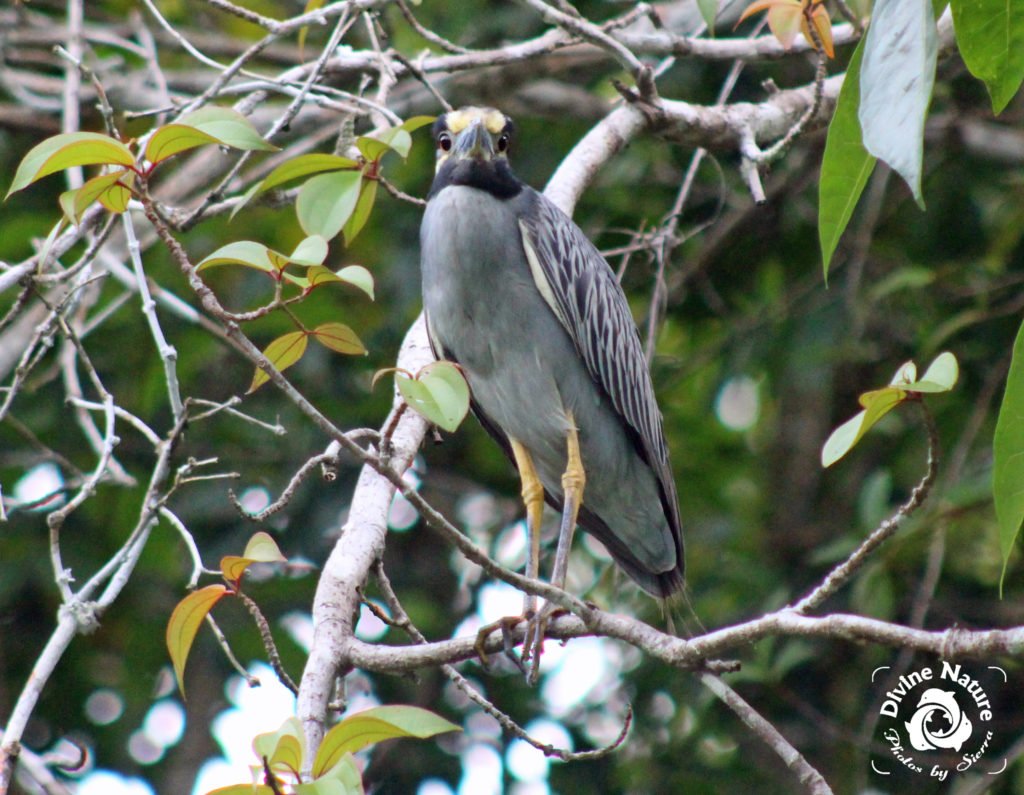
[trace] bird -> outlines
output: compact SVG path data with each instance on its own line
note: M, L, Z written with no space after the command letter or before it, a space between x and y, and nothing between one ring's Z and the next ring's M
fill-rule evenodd
M508 158L516 134L513 120L495 108L470 106L439 115L432 128L437 162L420 229L422 290L428 337L436 358L457 364L469 384L473 414L512 460L520 476L528 533L526 576L539 576L541 514L545 501L562 515L550 583L563 588L576 523L604 544L616 564L645 592L664 601L684 588L684 550L678 499L660 412L636 325L615 272L582 230L557 205L515 176ZM525 597L524 616L536 616L534 599ZM544 631L540 627L534 658L535 671Z

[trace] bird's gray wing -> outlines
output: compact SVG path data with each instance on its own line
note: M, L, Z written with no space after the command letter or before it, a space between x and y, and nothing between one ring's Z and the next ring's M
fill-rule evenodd
M540 193L524 190L524 211L519 223L526 255L538 289L572 339L591 376L607 395L615 409L634 433L638 451L658 476L668 520L681 544L677 497L659 410L637 329L624 294L611 268L600 253L574 222Z

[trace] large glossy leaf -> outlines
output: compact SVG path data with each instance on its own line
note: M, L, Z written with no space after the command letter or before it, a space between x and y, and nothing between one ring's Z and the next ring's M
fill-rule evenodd
M166 631L166 643L173 665L178 686L184 697L185 691L183 677L188 655L200 626L211 609L229 591L224 585L214 584L192 592L179 602L171 614Z
M355 209L360 192L361 172L344 170L315 176L308 180L299 191L296 202L296 212L300 225L307 235L317 234L328 240L333 239L343 228Z
M159 163L177 154L203 145L224 143L215 137L194 127L184 124L168 124L157 129L148 140L145 150L145 156L151 163Z
M38 180L53 173L75 166L105 164L110 164L130 167L134 165L134 157L126 145L106 135L87 132L76 132L54 136L43 141L31 149L21 161L5 198Z
M318 235L311 235L300 242L289 256L288 261L307 266L314 266L321 265L328 255L328 245L326 240Z
M376 197L378 186L378 180L365 178L364 177L359 197L355 209L343 229L345 243L349 246L365 225L370 216Z
M197 271L202 271L216 266L229 265L241 265L269 273L277 273L280 269L277 265L278 259L271 256L271 250L262 244L252 241L236 241L221 247L203 259L197 266Z
M374 279L369 270L362 266L358 265L343 266L335 275L341 280L363 291L373 301L375 297Z
M933 87L937 55L937 35L931 0L877 0L866 37L860 75L860 100L859 115L865 147L871 154L885 162L904 178L920 207L924 206L921 189L924 125Z
M417 115L406 120L399 126L403 129L411 133L434 122L437 117L428 115Z
M958 47L965 63L973 75L985 82L990 95L994 112L1000 113L1020 88L1024 75L1024 5L1018 0L950 0L952 10Z
M839 241L846 228L876 162L875 158L864 148L858 114L860 99L860 67L864 46L862 39L852 56L828 131L820 175L818 227L822 255L824 276L827 281L830 262Z
M423 368L413 380L399 374L396 381L400 392L408 405L429 421L450 432L454 432L467 414L470 400L469 389L464 377L458 367L449 362L435 362Z
M271 342L262 353L276 369L282 372L300 359L307 348L308 339L306 331L294 331L282 335ZM257 369L247 392L249 395L269 380L267 373L261 369Z
M193 128L215 139L222 144L236 149L247 150L275 151L279 148L265 140L246 117L232 108L216 106L207 106L187 114L178 119L176 124Z
M1015 339L1006 387L999 411L993 443L993 493L1003 565L1003 575L1024 519L1024 325L1022 325Z
M359 170L359 165L355 160L331 154L311 153L291 158L273 169L263 180L246 192L241 201L232 212L232 216L236 213L255 196L263 192L279 186L290 181L314 174L345 169Z
M353 753L374 743L387 739L401 737L427 738L440 733L461 730L458 726L427 710L418 707L402 705L390 705L370 709L347 718L327 732L317 753L313 768L313 777L318 777L330 770L347 754Z

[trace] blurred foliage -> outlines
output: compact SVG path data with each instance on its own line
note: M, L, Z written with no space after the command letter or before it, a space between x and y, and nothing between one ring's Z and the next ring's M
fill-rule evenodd
M956 390L933 402L942 448L939 480L925 507L826 608L901 622L911 620L933 568L939 575L924 626L999 627L1023 624L1020 556L1011 556L1003 600L997 594L1001 558L989 489L995 412L1024 302L1024 204L1021 159L1005 160L958 134L968 123L992 124L987 93L954 57L940 62L924 164L922 213L904 185L878 168L836 253L825 288L818 252L815 190L824 132L805 135L766 178L767 204L754 207L730 155L706 159L681 221L687 238L666 272L668 296L652 369L672 453L688 552L688 604L675 608L692 631L727 625L797 600L905 498L925 470L925 435L913 412L894 412L837 466L822 471L818 455L830 431L857 410L857 397L911 358L926 363L942 350L955 351L962 374ZM162 523L154 533L132 582L92 635L77 638L44 693L24 741L40 751L67 733L93 748L96 765L144 777L161 793L186 793L202 760L218 753L207 727L228 703L222 687L233 671L207 632L200 632L188 664L187 734L162 759L145 767L132 759L126 744L155 699L170 694L172 681L163 638L168 615L184 594L192 563L178 534ZM635 708L635 724L622 750L597 762L550 766L552 792L652 793L793 792L796 784L780 762L692 677L623 649L616 652L624 674L560 719L581 749L613 737L627 701ZM307 480L286 510L255 528L227 500L227 490L263 489L275 497L299 466L327 442L273 388L245 397L243 411L288 429L282 437L223 413L189 429L175 460L214 458L237 479L194 482L170 504L193 533L208 565L241 547L257 528L271 531L287 558L323 562L343 519L358 471L348 460L333 483ZM301 308L310 326L343 318L369 349L366 358L343 357L314 345L288 373L309 400L344 428L379 427L392 398L388 381L371 390L373 372L392 365L402 336L419 311L418 209L382 191L368 224L349 249L332 242L328 265L364 264L377 282L374 303L349 290L316 290ZM842 792L880 785L869 777L873 668L896 664L898 652L839 641L766 639L738 655L744 668L730 681ZM0 716L7 715L50 631L58 604L42 514L17 510L0 527ZM428 442L418 464L424 496L493 551L520 513L515 472L474 421L436 445ZM576 219L604 250L615 251L661 220L674 200L692 153L645 138L610 163L578 205ZM410 616L430 639L448 637L475 609L479 576L422 524L390 535L384 565ZM463 743L496 735L472 730L481 713L456 695L438 670L408 678L358 677L383 703L421 704L468 727L466 741L379 747L365 776L382 792L409 793L428 776L459 783ZM95 463L63 400L58 362L51 352L0 427L0 480L5 496L44 457L33 438L84 470ZM530 105L527 90L544 71L510 67L502 80L455 80L443 90L451 102L495 102L518 110L514 166L524 180L539 188L594 120ZM159 429L170 425L163 371L135 299L122 304L85 341L104 382L122 404ZM186 393L217 402L244 393L253 375L247 362L206 329L161 312ZM62 530L66 564L86 576L107 559L135 521L142 490L103 485ZM423 24L463 46L483 48L544 30L536 16L514 4L467 0L457 7L427 2L415 9ZM231 240L249 239L288 252L304 237L292 209L252 205L231 221L217 216L178 236L195 261ZM658 608L580 538L573 555L570 586L600 605L664 625ZM4 204L0 256L10 263L26 257L56 219L60 178L51 177ZM276 632L284 665L297 680L305 657L280 620L311 605L316 569L271 577L248 585ZM464 669L492 700L523 724L546 712L541 690L472 663ZM162 2L169 20L222 37L253 42L259 29L202 3ZM664 96L712 102L728 65L684 60L659 83ZM814 73L809 60L797 57L745 68L734 99L759 100L768 76L781 86L805 83ZM211 271L207 281L235 308L249 308L267 297L267 276L240 268ZM432 153L421 133L406 164L389 163L384 173L400 190L423 197L431 179ZM217 618L241 661L264 657L257 630L240 606L221 604ZM623 277L642 330L649 310L655 265L634 252ZM995 756L1024 734L1024 698L1018 688L999 703ZM149 279L194 304L190 289L165 250L156 246L145 255ZM100 686L122 695L126 712L110 726L91 725L81 705ZM0 172L9 175L38 136L0 121ZM142 477L152 466L150 447L127 429L116 454L127 470ZM742 378L754 387L744 423L722 423L724 392ZM601 65L560 76L567 86L603 95L617 69ZM383 14L395 48L413 54L425 46L390 5ZM87 4L92 22L119 26L137 4L107 0ZM260 346L290 327L272 315L245 327ZM179 49L161 43L161 62L168 70L192 66ZM1024 104L1017 96L999 122L1020 135ZM1017 762L995 791L1024 793L1024 773ZM295 3L265 1L248 6L279 18L297 12ZM60 22L64 5L43 0L28 5ZM577 6L598 21L614 9L595 0ZM109 305L121 291L111 283L97 295L96 306ZM305 47L314 52L328 33L312 27ZM1019 678L1021 662L987 660ZM83 129L99 129L99 118L87 108ZM0 315L12 306L16 290L0 296ZM471 512L469 501L484 496L487 510ZM407 642L392 629L384 642Z

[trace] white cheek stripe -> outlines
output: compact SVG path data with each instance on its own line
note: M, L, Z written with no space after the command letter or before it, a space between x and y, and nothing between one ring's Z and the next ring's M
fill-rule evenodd
M519 224L525 253L536 287L546 302L564 327L568 330L569 326L555 298L550 284L546 277L542 266L531 242L525 221L519 220Z

